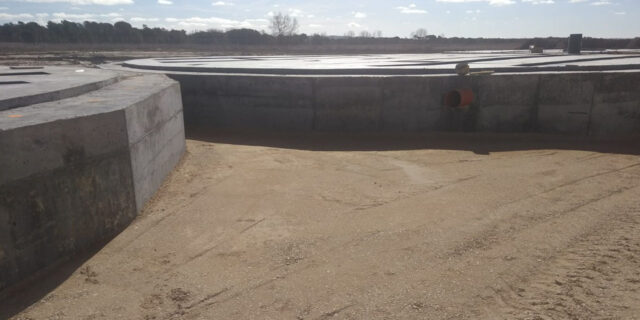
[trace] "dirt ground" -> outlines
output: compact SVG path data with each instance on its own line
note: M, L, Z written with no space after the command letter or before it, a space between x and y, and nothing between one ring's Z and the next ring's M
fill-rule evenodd
M586 145L474 140L462 135L443 142L442 137L386 138L375 137L351 139L323 136L270 137L250 138L234 134L191 133L185 158L152 202L131 226L93 255L45 279L6 301L4 316L14 319L499 319L640 319L640 150Z

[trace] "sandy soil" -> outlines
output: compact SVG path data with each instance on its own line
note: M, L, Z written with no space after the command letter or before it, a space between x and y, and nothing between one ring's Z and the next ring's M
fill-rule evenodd
M220 135L190 135L187 155L152 203L132 225L94 255L65 269L7 300L5 316L24 319L640 319L640 150L604 152L590 145L584 147L512 142L455 141L434 143L370 140L347 143L340 139L294 137L291 141L265 138L258 142Z

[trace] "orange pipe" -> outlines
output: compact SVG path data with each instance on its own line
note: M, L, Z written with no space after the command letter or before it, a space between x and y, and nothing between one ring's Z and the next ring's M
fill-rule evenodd
M463 89L459 89L453 90L445 94L444 101L445 106L454 108L459 107L464 107L470 105L474 99L474 95L471 89L465 88Z

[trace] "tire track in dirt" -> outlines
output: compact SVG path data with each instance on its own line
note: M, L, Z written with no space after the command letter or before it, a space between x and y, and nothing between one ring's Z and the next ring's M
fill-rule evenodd
M531 216L527 215L519 216L512 216L504 217L495 223L493 233L490 229L480 237L480 243L478 238L473 239L473 243L469 245L464 244L460 247L452 248L452 252L456 253L461 257L465 255L465 252L472 250L488 250L494 244L503 243L509 239L512 235L533 225L542 223L567 214L637 187L634 179L626 179L619 184L618 188L601 193L595 194L591 197L586 199L582 199L576 204L566 209L554 212ZM640 164L636 164L598 174L588 176L577 179L571 183L565 183L560 186L553 187L552 190L559 190L563 188L570 188L590 179L609 174L613 174L640 165ZM258 277L261 279L270 279L269 282L285 279L290 275L298 273L310 267L317 267L317 263L309 261L288 269L281 276L271 277ZM216 303L224 303L230 300L238 298L244 294L258 287L239 287L235 293L228 292L230 294L227 298L221 297ZM337 249L346 247L352 245L354 241L349 241L338 246L316 253L316 257L320 256L324 256ZM475 176L457 180L450 184L443 186L439 189L475 178ZM533 201L535 197L522 199L521 201ZM193 316L199 314L195 309L195 313L188 316ZM576 192L572 188L566 192ZM504 227L510 225L509 229ZM426 192L434 191L433 189ZM548 193L544 192L541 195Z
M486 301L495 309L490 312L490 318L501 319L639 319L640 315L640 241L637 237L629 236L640 234L640 209L618 216L606 226L601 226L590 233L583 236L576 243L559 254L538 272L516 287L504 284L500 290L494 290L493 301Z

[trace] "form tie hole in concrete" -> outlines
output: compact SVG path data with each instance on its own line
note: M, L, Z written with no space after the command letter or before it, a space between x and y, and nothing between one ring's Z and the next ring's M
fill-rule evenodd
M45 67L41 66L10 66L9 68L13 70L27 70L38 69L42 69Z
M470 105L473 101L474 97L473 93L471 89L458 89L447 92L444 97L444 102L445 106L452 108L464 107Z
M30 82L22 81L0 81L0 85L7 85L22 84L26 84Z
M44 72L15 72L11 73L0 73L0 76L8 76L33 75L47 75L50 73Z

